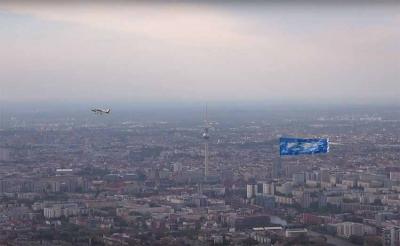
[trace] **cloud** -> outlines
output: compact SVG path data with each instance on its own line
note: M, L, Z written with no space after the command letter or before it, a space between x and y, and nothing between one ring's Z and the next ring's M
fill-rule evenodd
M28 15L39 19L64 22L88 27L100 30L105 30L123 33L127 33L158 40L162 40L162 42L171 42L188 45L220 45L226 42L237 44L248 41L245 37L232 30L236 22L229 15L219 11L216 11L204 5L186 4L146 4L142 3L130 4L120 4L112 5L108 3L102 2L95 3L85 2L78 4L66 4L46 3L39 4L36 2L29 3L7 2L0 5L0 8L15 13Z
M104 3L66 4L4 2L0 4L0 9L18 16L28 16L24 23L16 27L19 36L9 36L10 30L0 31L0 36L5 38L4 45L0 49L5 59L0 59L1 73L0 78L7 92L5 98L19 100L53 100L61 98L72 100L93 100L105 97L111 100L279 100L302 100L313 97L334 100L350 99L383 100L396 97L396 92L400 87L397 83L399 79L399 17L389 9L368 9L357 16L357 10L319 9L311 13L305 9L265 8L250 6L221 6L193 4L147 4L109 5ZM36 31L28 26L36 21ZM56 25L49 28L49 22Z

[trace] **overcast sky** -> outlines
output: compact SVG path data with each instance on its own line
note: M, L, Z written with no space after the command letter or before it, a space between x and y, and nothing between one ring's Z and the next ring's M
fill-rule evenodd
M310 102L323 99L329 102L400 102L400 4L356 4L345 5L305 3L296 5L288 3L278 4L254 2L250 4L192 3L149 4L141 3L129 4L121 2L113 5L105 3L58 3L23 1L0 1L0 101L19 102L47 102L58 101L97 102L101 101L140 102L238 101Z

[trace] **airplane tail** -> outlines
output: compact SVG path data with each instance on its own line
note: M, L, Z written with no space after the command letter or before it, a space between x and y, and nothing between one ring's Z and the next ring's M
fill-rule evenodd
M111 109L108 109L105 111L107 114L111 112Z

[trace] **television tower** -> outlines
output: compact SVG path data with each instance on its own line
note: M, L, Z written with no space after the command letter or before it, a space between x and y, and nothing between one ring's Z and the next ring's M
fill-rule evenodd
M203 135L202 134L204 141L204 174L205 180L206 180L209 174L208 157L208 152L209 134L209 126L208 117L207 106L206 104L205 113L205 118L204 116L205 125Z

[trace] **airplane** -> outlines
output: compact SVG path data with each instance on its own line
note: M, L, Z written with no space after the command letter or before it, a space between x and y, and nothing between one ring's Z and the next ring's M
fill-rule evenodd
M102 115L103 113L108 114L112 111L109 109L103 109L95 108L90 110L96 114L98 114Z

